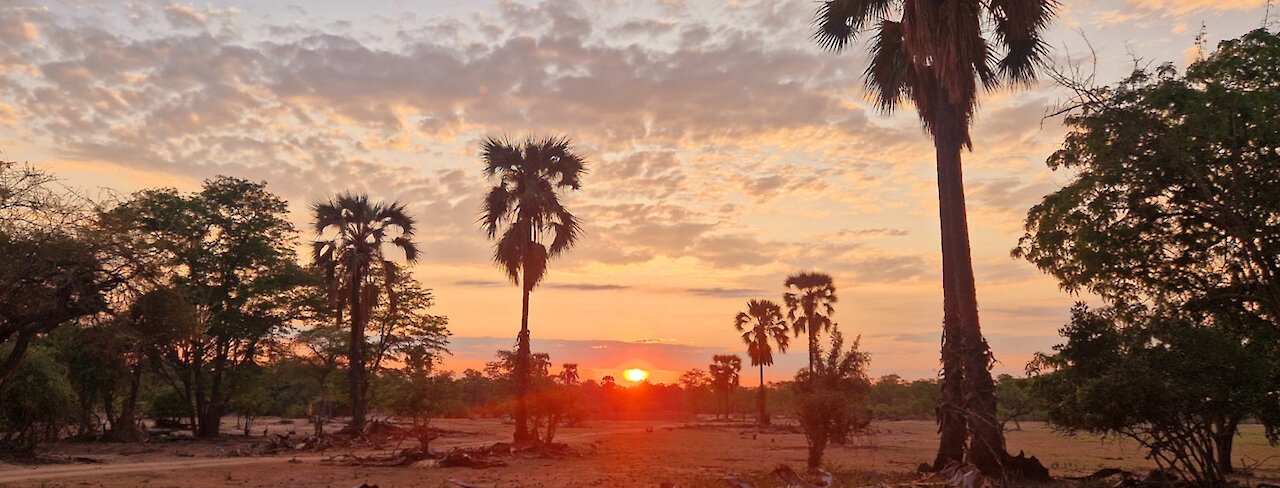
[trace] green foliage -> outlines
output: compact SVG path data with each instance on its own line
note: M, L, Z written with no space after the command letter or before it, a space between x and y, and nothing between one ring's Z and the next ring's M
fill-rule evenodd
M280 338L287 325L288 292L304 280L293 248L295 230L287 218L287 203L266 190L265 184L227 177L206 180L201 191L186 195L172 189L146 190L101 215L98 226L121 242L117 245L145 255L152 278L167 295L154 297L154 305L166 318L188 317L180 321L155 320L150 332L169 336L172 341L158 341L152 355L169 383L186 397L198 414L198 435L217 436L217 425L236 389L234 370L254 364L268 346ZM169 331L174 322L193 324Z
M1057 277L1066 290L1095 292L1113 307L1092 312L1079 305L1063 334L1068 342L1033 362L1035 392L1045 400L1050 420L1065 429L1114 434L1138 439L1164 464L1202 483L1218 483L1232 470L1230 451L1237 424L1251 416L1266 423L1271 439L1276 440L1280 328L1280 191L1280 86L1280 37L1261 29L1220 44L1215 52L1191 65L1182 77L1167 63L1154 73L1138 70L1116 87L1073 86L1080 97L1065 121L1072 129L1062 148L1047 160L1050 167L1072 170L1073 181L1028 211L1026 233L1013 253Z
M370 371L376 373L382 368L383 362L402 363L409 369L430 371L441 359L442 354L448 353L447 346L450 333L447 328L448 320L445 316L431 315L427 310L435 304L432 292L403 270L399 270L397 279L391 283L392 294L396 297L395 307L388 302L375 307L372 314L369 333L375 338L370 345Z
M0 305L0 344L10 345L0 360L0 389L15 372L27 350L37 339L61 324L100 312L107 307L103 294L109 286L100 262L87 242L63 233L38 232L14 234L0 229Z
M919 379L907 382L897 375L890 374L880 378L873 383L868 393L869 407L877 419L893 420L912 419L922 420L935 418L940 395L939 386L937 379Z
M400 370L382 377L377 385L378 397L389 413L411 419L413 426L413 432L423 447L427 447L433 436L429 428L430 418L461 409L459 384L453 380L451 374L432 375L428 371L418 370Z
M1269 346L1253 343L1218 328L1200 326L1175 318L1164 318L1113 309L1090 310L1081 303L1072 310L1072 322L1060 330L1067 343L1055 347L1055 354L1039 354L1029 367L1035 394L1043 400L1049 421L1069 434L1079 431L1132 438L1148 449L1158 463L1205 484L1222 483L1229 471L1231 442L1238 424L1246 418L1262 419L1271 438L1275 438L1280 411L1275 392L1280 391L1280 368L1267 356Z
M1031 382L1029 378L1017 378L1007 374L1002 374L997 378L996 393L998 402L997 411L1001 423L1005 431L1009 429L1008 422L1014 422L1014 430L1021 430L1021 419L1045 419L1045 413L1040 401L1031 393Z
M820 356L813 370L806 368L797 375L794 387L799 390L795 399L794 412L803 430L809 447L808 466L812 468L820 467L823 453L827 445L832 442L843 444L851 435L868 427L872 417L867 405L867 395L870 385L865 370L870 361L869 355L860 351L858 338L845 350L843 337L838 329L833 329L830 348L825 359Z
M76 408L75 396L67 379L67 370L54 359L52 351L43 346L32 347L26 359L17 369L11 380L0 391L0 448L26 450L34 448L37 442L49 438L56 439L62 428L72 422ZM0 352L7 353L10 346L0 346Z
M1267 322L1267 327L1280 329L1280 194L1280 105L1280 37L1261 29L1220 45L1218 50L1190 67L1185 76L1176 76L1167 64L1154 75L1140 70L1115 88L1081 88L1081 105L1065 119L1071 130L1062 148L1048 159L1049 167L1071 169L1075 177L1064 188L1047 196L1027 213L1026 233L1013 253L1057 277L1066 290L1089 290L1118 305L1159 302L1176 303L1192 312L1232 310Z

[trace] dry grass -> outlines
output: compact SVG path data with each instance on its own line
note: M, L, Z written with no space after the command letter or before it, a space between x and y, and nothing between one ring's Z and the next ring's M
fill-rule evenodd
M781 462L799 468L805 463L804 439L800 434L758 433L739 427L687 428L672 423L600 421L564 430L560 437L581 455L563 459L513 459L508 466L479 470L463 468L435 469L350 467L323 465L318 452L297 453L301 463L287 463L293 453L271 457L237 458L217 457L245 440L228 440L146 445L62 444L49 454L94 457L106 464L72 467L87 471L66 473L68 466L16 467L0 465L0 486L61 487L209 487L326 486L346 488L365 482L387 487L441 487L450 477L485 486L600 486L604 487L637 486L655 487L665 481L682 487L725 486L718 480L725 475L738 475L763 487L782 486L769 472ZM935 424L924 420L875 423L876 433L847 446L834 446L828 450L827 463L843 487L915 479L915 465L931 460L936 440ZM1132 442L1082 437L1070 438L1057 435L1039 423L1023 423L1023 430L1008 433L1009 448L1040 457L1055 475L1084 475L1107 466L1142 472L1153 467ZM436 447L484 444L505 439L510 427L491 420L441 420L439 427L472 433L438 440ZM1238 440L1237 457L1264 459L1278 452L1267 445L1259 426L1245 426L1244 435ZM1280 479L1280 462L1265 462L1252 479ZM324 455L344 453L334 449Z

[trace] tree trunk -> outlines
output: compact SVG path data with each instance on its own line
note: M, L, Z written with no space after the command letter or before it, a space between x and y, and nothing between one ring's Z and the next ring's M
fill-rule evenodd
M349 346L349 364L350 400L352 412L352 420L345 430L349 432L362 432L366 418L366 410L364 389L365 383L365 367L363 354L365 318L363 308L360 299L360 285L363 280L360 272L357 270L352 272L350 288L351 324L351 338Z
M769 425L770 421L767 413L766 404L766 393L763 375L764 364L759 365L760 375L760 386L757 400L758 406L758 423L761 425Z
M78 396L79 408L79 416L77 436L86 438L94 434L96 430L93 424L93 413L96 395L82 393Z
M142 365L137 365L133 369L127 391L122 401L120 416L111 424L111 439L119 441L136 441L142 437L137 425L136 410L137 399L140 388Z
M1230 474L1234 472L1232 457L1233 443L1237 430L1239 419L1233 418L1218 423L1218 427L1214 433L1214 439L1218 468L1221 473L1225 475Z
M818 351L817 332L813 322L813 314L807 314L808 329L809 343L808 341L809 359L809 364L810 380L816 378L816 373L815 366L819 360L818 356Z
M5 360L0 366L0 391L3 391L8 382L15 375L30 344L34 334L27 334L22 332L18 332L14 345Z
M516 424L513 439L517 444L533 441L530 434L528 422L528 397L530 378L530 332L528 327L529 305L531 291L526 277L522 284L523 289L521 330L518 336L515 366L516 398L515 420Z
M938 118L935 122L934 131L937 160L942 252L944 264L944 335L948 344L958 339L952 359L958 360L963 376L963 395L969 439L966 459L979 468L985 476L1004 477L1003 462L1006 456L1003 433L997 418L994 382L990 373L990 353L980 329L965 205L961 159L961 150L966 141L963 136L967 121L959 109L951 103L938 103ZM953 304L956 319L949 325L946 320L946 303ZM957 382L944 376L944 382Z
M810 473L812 473L816 470L821 468L823 454L825 449L825 439L822 441L814 440L809 443L808 448L807 467Z
M229 347L224 339L219 339L214 345L215 355L213 359L212 375L209 394L203 402L204 406L200 410L201 419L198 437L209 438L220 436L220 425L222 416L226 413L226 400L223 393L223 381Z
M195 403L195 409L192 413L193 418L192 425L194 437L203 437L206 428L208 407L208 403L204 387L202 369L202 362L200 359L203 354L203 347L195 348L196 353L192 362L192 374L193 378L191 385Z

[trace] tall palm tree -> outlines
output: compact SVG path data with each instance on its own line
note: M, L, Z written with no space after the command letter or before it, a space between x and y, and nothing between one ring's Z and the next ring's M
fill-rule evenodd
M780 352L785 352L789 342L788 329L780 307L771 300L748 300L747 311L739 313L735 319L735 328L742 333L742 341L747 345L749 357L753 366L760 366L760 386L757 399L758 413L758 422L762 425L766 425L770 422L766 409L766 395L763 377L764 366L773 365L773 349L771 342L775 344Z
M882 111L890 112L907 102L915 106L924 128L931 134L936 150L942 243L944 303L943 338L943 382L939 418L942 439L934 467L967 459L988 475L1004 475L1003 462L1007 457L1003 435L996 417L994 386L989 370L991 353L980 332L963 189L961 149L973 147L968 131L980 88L991 89L1008 84L1032 83L1048 49L1042 35L1056 10L1057 0L962 0L946 1L914 0L827 0L817 9L815 41L824 48L838 53L866 30L874 31L870 45L871 62L865 73L865 83Z
M831 330L834 304L838 301L833 279L829 274L815 272L801 272L788 276L783 285L791 291L784 294L784 303L787 308L787 317L792 323L792 331L796 336L808 332L809 371L815 371L815 365L819 360L820 351L817 334Z
M375 302L384 290L394 310L397 300L390 286L397 276L397 267L387 256L387 247L398 248L408 263L417 262L418 248L412 240L416 224L400 203L372 203L367 195L355 195L344 193L324 202L318 202L311 205L315 220L313 226L318 238L313 243L313 260L324 272L330 296L339 307L345 305L349 308L350 325L349 361L350 395L353 419L347 430L359 432L363 429L365 420L367 383L364 354L365 346L365 329Z
M570 249L581 233L579 220L563 206L560 200L561 191L565 189L577 190L586 171L584 159L575 154L567 137L551 137L537 140L530 138L516 145L506 140L490 137L481 144L485 176L496 182L483 203L481 222L490 239L497 239L493 259L513 283L522 285L523 294L521 328L518 336L515 369L517 393L515 443L534 441L529 429L527 399L530 381L530 335L528 326L530 294L545 275L548 260Z

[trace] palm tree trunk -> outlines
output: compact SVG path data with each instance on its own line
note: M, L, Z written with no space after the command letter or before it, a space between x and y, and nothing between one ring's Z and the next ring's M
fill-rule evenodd
M758 397L757 401L758 405L758 423L761 425L768 425L770 422L767 414L766 403L766 395L765 386L763 378L763 369L764 365L760 364L759 368L760 374L759 376L760 382Z
M953 104L940 102L939 118L934 133L937 156L941 237L944 266L944 335L947 344L956 342L949 358L944 358L944 368L950 359L960 365L963 379L957 381L944 376L944 382L960 383L965 386L944 386L943 391L952 395L962 394L969 437L967 460L977 466L984 475L1000 477L1004 474L1003 463L1006 457L1003 433L996 415L995 385L990 373L990 352L980 330L964 195L961 156L964 130L967 120ZM946 310L948 302L952 305L955 319L948 323Z
M528 426L528 410L527 401L530 379L530 332L528 327L529 305L531 291L526 284L523 291L521 330L519 334L515 366L516 394L516 405L515 418L516 426L513 441L518 444L531 441Z
M351 278L352 282L350 286L351 322L351 338L349 346L349 364L350 398L352 413L352 423L345 429L350 432L362 432L366 418L366 410L364 389L365 385L365 368L363 354L365 318L360 300L360 283L364 280L356 270Z
M934 470L942 470L952 463L963 463L967 445L968 427L964 411L965 391L965 379L963 366L960 356L960 343L962 339L957 333L958 319L955 293L953 289L945 284L953 272L949 261L944 259L943 266L944 288L944 307L942 349L942 357L943 371L941 385L941 393L936 413L939 426L940 440L938 452L934 462Z
M809 342L808 341L809 359L809 369L811 381L815 377L816 373L815 366L818 360L817 356L818 352L817 333L814 324L812 315L811 314L807 317Z

